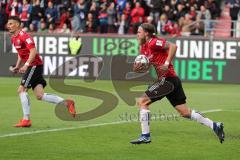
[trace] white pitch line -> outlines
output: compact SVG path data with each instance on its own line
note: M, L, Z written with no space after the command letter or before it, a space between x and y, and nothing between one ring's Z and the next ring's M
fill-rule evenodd
M201 111L201 113L206 113L219 112L224 111L221 109L211 109L213 110L209 110Z
M102 123L97 124L93 124L86 126L71 127L63 128L59 128L44 130L40 130L25 132L17 133L13 133L2 135L0 135L0 138L9 137L20 136L25 135L29 135L41 133L55 132L62 131L71 130L83 128L87 128L96 127L109 125L116 124L121 124L131 122L129 121L116 121L118 122Z
M87 128L103 126L115 124L122 124L131 122L135 122L133 121L117 121L115 122L103 123L87 125L87 126L70 127L64 128L59 128L43 130L39 130L26 132L16 133L12 133L1 135L0 134L0 138L11 137L27 135L29 135L41 133L55 132L62 131L78 129L83 128ZM224 110L221 109L211 109L213 110L209 110L201 111L201 113L206 113L219 112Z

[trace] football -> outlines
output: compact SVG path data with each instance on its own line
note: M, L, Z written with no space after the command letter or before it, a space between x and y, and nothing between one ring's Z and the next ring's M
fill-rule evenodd
M147 67L149 63L149 59L144 55L138 55L135 59L135 61L133 62L137 63L141 63L146 65Z

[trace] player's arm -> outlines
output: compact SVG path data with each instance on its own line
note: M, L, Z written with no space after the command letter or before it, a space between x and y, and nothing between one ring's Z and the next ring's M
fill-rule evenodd
M15 68L19 68L21 64L22 61L20 56L18 54L18 58L16 63Z
M177 48L176 44L170 42L166 42L166 45L165 43L164 49L168 50L168 56L166 60L164 65L169 66L169 65L172 61L175 56Z
M167 59L166 59L164 64L160 66L159 66L162 71L164 72L168 71L168 68L170 64L175 56L177 48L178 47L174 44L170 42L167 42L166 40L166 42L163 49L167 50L168 51L168 55Z
M28 67L34 60L37 54L37 52L34 41L33 42L32 36L31 38L28 34L25 38L24 36L22 40L24 41L24 42L26 46L26 47L29 51L29 57L27 61L25 62L24 66L20 68L19 72L21 73L25 73Z
M18 58L16 63L15 66L13 65L9 67L9 70L14 73L17 73L19 69L22 62L22 61L19 55L18 54Z
M29 57L25 64L26 65L28 65L29 66L34 60L37 54L37 51L35 47L30 49Z
M20 68L19 72L21 73L25 73L28 67L34 60L37 54L37 51L35 47L33 48L31 48L30 51L28 60L25 62L24 66Z

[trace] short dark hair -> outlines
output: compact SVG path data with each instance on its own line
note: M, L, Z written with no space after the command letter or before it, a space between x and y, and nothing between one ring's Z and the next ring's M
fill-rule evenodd
M156 33L156 30L154 25L149 23L143 23L139 26L145 31L143 32L147 32L153 35Z
M10 20L14 20L18 22L20 25L21 23L21 19L17 16L11 16L7 19Z

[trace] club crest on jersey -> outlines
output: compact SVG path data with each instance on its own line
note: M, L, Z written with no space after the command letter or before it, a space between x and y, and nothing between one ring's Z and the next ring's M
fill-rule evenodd
M27 41L26 42L29 44L33 43L31 42L33 41L29 38L25 40Z
M21 48L21 43L19 39L18 38L14 44L15 48L18 48L16 49Z
M156 43L157 46L163 46L163 42L161 40L157 40Z

